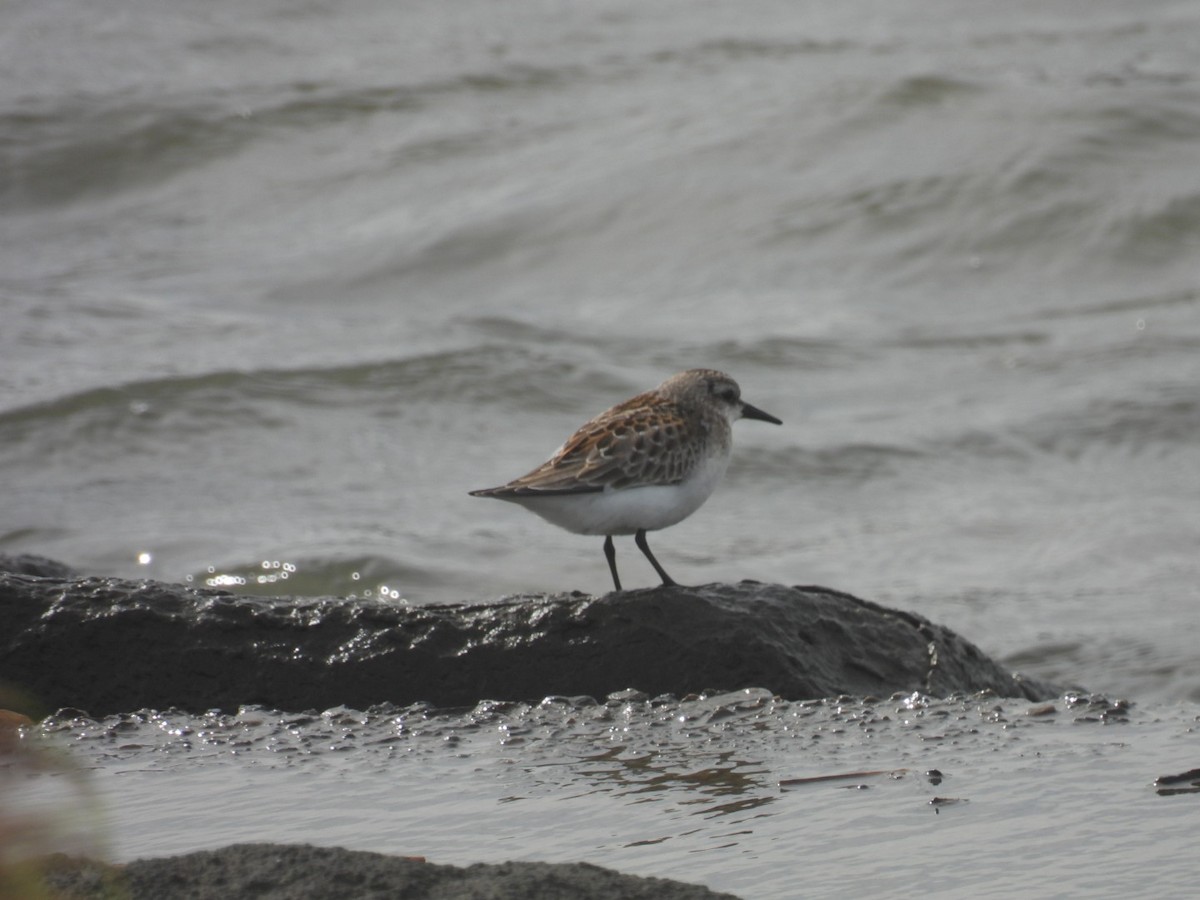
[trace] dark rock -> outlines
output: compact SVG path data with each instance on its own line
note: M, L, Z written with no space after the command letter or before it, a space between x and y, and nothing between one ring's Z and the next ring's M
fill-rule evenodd
M69 705L100 715L144 708L202 710L252 704L287 710L427 701L439 706L473 705L479 699L537 699L550 694L602 696L629 687L654 695L761 686L790 699L921 691L935 695L990 690L1002 696L1048 699L1058 693L1049 686L1012 676L961 637L916 615L899 612L828 589L756 584L662 587L593 597L581 594L521 596L486 604L413 607L372 599L249 597L170 584L101 578L67 579L0 574L0 680L38 698L48 710Z
M79 573L66 564L45 557L28 554L10 555L0 554L0 572L5 572L17 574L41 577L74 578L79 577Z
M95 900L121 897L130 900L226 900L251 896L260 900L327 900L331 898L362 900L404 897L408 900L626 900L736 900L733 895L714 892L704 887L663 879L632 876L584 863L553 864L533 862L478 864L463 868L368 852L300 845L242 844L175 857L134 861L119 869L87 861L52 859L44 877L44 885L61 900Z

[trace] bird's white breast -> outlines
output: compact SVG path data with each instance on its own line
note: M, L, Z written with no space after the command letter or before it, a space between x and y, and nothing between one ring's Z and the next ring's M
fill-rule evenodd
M697 510L711 494L723 476L730 457L728 452L710 455L678 485L654 485L576 494L539 497L522 495L511 499L555 525L574 533L600 535L619 535L632 534L641 529L648 531L658 530L676 524Z

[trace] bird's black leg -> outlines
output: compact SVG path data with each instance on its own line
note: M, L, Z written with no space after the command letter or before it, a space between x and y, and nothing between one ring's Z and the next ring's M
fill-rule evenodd
M638 529L635 535L635 541L637 545L650 562L661 578L664 585L671 586L676 586L676 582L670 577L656 559L651 552L646 539L646 533L644 529Z
M604 545L604 552L609 565L616 591L622 590L617 570L615 548L613 544L612 535L607 535Z

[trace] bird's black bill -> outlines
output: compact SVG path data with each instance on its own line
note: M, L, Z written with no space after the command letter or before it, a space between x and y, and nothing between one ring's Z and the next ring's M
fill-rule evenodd
M781 420L772 415L761 410L748 403L742 402L742 414L744 418L753 419L764 421L779 425L783 424Z

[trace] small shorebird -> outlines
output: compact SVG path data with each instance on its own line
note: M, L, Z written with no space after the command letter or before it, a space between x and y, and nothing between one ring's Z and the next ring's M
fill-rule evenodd
M657 387L610 408L580 427L549 460L522 477L497 487L469 492L472 496L489 497L517 503L555 525L577 534L605 535L604 550L616 590L621 590L612 536L631 534L666 586L676 584L650 552L645 533L674 525L697 510L712 492L727 468L732 444L731 423L742 417L780 424L779 419L741 400L739 385L725 373L708 369L692 369L673 376Z

